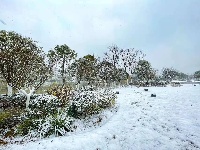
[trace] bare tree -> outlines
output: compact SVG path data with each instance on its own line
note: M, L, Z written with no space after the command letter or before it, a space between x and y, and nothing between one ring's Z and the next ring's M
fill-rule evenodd
M121 66L124 68L125 72L129 72L129 73L132 77L134 73L135 75L135 70L137 65L139 61L143 59L145 55L143 54L141 50L136 50L133 48L129 48L131 49L122 49L120 50L120 54ZM128 81L128 75L127 78L127 84L129 84Z

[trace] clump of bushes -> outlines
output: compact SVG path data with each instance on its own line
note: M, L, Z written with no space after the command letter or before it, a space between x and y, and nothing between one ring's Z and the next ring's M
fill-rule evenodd
M115 104L116 94L113 92L107 89L108 90L94 91L90 89L92 88L88 88L88 89L77 91L74 92L73 99L70 101L69 114L76 118L84 118L91 115L100 113L103 109L111 107Z
M0 95L0 109L4 110L12 108L17 108L15 107L20 108L25 108L26 97L23 95L19 94L15 94L11 96L4 95Z
M50 120L48 119L51 118L51 120L56 120L55 115L59 118L58 116L63 114L58 112L58 110L63 109L65 109L64 108L61 101L56 97L51 95L37 95L35 98L30 101L29 110L26 110L21 117L22 117L23 121L18 127L18 133L22 135L26 135L30 133L30 131L35 130L37 130L38 133L40 128L42 124L46 123L46 120ZM45 131L48 132L45 134L41 134L45 137L48 136L50 131L49 130ZM53 121L49 122L52 123ZM42 128L41 131L43 130ZM67 112L66 113L67 115Z
M5 131L10 129L14 127L16 125L21 121L20 117L23 111L22 109L17 108L15 109L10 109L0 112L0 134L4 134L3 135L7 133Z
M35 95L31 96L29 108L28 110L25 110L25 105L26 97L18 94L11 98L5 96L0 98L3 99L10 100L10 106L5 108L0 114L0 127L5 130L9 131L14 130L16 134L21 135L27 137L36 138L40 138L52 136L52 135L59 136L65 135L68 132L73 132L74 128L73 123L76 118L82 119L92 115L100 113L104 109L112 107L115 103L116 95L115 93L107 89L98 91L92 87L85 87L79 90L72 90L72 88L68 86L57 86L49 89L47 94L39 95ZM8 126L3 126L7 124Z
M56 113L58 108L64 107L62 102L56 97L51 95L47 95L48 94L44 95L38 95L34 98L36 99L31 99L29 107L30 109L31 110L27 111L26 117L28 115L30 119L31 115L32 115L37 118L42 118L40 117L47 116L49 114L54 114Z
M22 123L17 126L17 128L18 134L23 135L40 138L47 137L52 136L50 135L60 136L64 135L68 132L73 130L72 126L73 122L73 118L68 116L67 111L66 109L60 109L54 114L50 114L44 117L38 118L37 119L33 118L28 118ZM34 132L34 136L33 134Z

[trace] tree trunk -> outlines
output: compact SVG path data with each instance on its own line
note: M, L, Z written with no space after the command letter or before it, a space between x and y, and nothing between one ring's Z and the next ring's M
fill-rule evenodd
M26 95L27 97L26 104L26 108L27 110L30 102L30 96L32 95L28 94Z
M29 88L29 93L27 93L24 89L23 91L22 89L18 91L23 94L27 97L26 104L26 109L28 109L30 102L30 96L34 93L35 89L36 88Z
M8 96L12 96L13 90L12 91L13 88L7 84L7 89L8 93L7 91Z
M77 84L77 89L79 90L80 87L80 83Z
M65 83L64 73L65 69L65 56L64 56L62 64L62 78L63 86Z
M127 87L129 84L129 79L127 79Z
M107 88L107 82L105 82L105 88Z

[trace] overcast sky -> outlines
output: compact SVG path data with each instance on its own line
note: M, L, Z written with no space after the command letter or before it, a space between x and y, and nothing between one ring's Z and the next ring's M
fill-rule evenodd
M39 46L42 46L45 52L59 44L67 44L70 48L75 50L81 56L88 54L93 54L100 56L107 51L107 47L115 44L122 48L133 48L142 50L146 55L146 59L149 60L154 68L161 69L164 67L173 67L178 70L190 74L200 69L200 0L0 0L0 29L17 32L39 42Z

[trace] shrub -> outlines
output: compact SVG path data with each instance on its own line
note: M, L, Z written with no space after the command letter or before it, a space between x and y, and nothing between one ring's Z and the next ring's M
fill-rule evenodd
M49 89L48 88L47 93L50 95L56 96L59 100L60 99L62 105L65 106L67 104L68 104L70 98L72 94L72 87L68 85L54 85Z
M67 111L66 109L62 109L64 110L59 110L56 114L48 116L45 120L45 121L42 125L39 131L40 132L42 136L48 136L53 134L57 136L61 136L66 134L68 132L73 130L71 124L72 126L73 120L72 118L68 116ZM48 126L45 126L46 125Z
M57 97L50 95L39 95L35 96L35 99L30 100L30 104L29 106L30 110L26 112L25 116L31 118L40 118L44 116L46 116L50 114L54 114L56 113L58 108L62 107L62 103L61 102Z
M71 131L71 128L72 118L68 116L67 111L68 113L68 109L64 108L61 101L55 96L49 95L36 95L35 98L30 101L29 110L27 110L23 113L22 118L23 122L18 125L17 128L17 133L24 136L24 135L28 136L34 132L34 136L42 138L43 137L47 137L51 135L57 135L55 136L63 135L67 132Z
M10 110L6 110L2 112L0 112L0 133L3 134L4 130L8 129L8 130L12 128L16 125L21 121L20 115L22 114L23 110L19 109L8 109Z
M24 121L17 126L17 134L22 135L23 135L23 136L28 134L30 130L36 129L37 127L36 123L35 125L35 120L33 119L25 119Z
M73 130L72 127L73 119L67 115L67 110L65 109L60 109L62 110L58 110L57 113L49 115L45 117L38 119L27 119L21 124L17 127L18 133L18 134L23 135L27 135L27 136L34 132L35 134L34 136L39 138L48 137L52 135L59 136L64 135L68 132Z
M110 91L111 90L93 91L94 90L90 91L87 88L86 91L82 90L74 92L74 95L72 101L71 99L71 104L69 108L68 114L73 117L78 118L83 118L91 115L100 113L103 109L108 108L114 105L115 103L116 96L115 93Z
M4 95L0 95L0 109L4 109L3 110L11 108L17 108L15 107L21 108L25 108L26 97L23 95L19 94L15 94L11 96Z
M28 137L38 137L42 138L52 136L50 135L60 136L64 135L68 132L73 131L73 118L84 118L91 115L100 113L104 109L111 107L115 104L116 94L108 89L99 91L95 91L92 87L85 87L87 88L71 92L68 96L64 98L65 103L58 98L62 98L58 95L57 96L49 95L33 95L30 101L29 110L26 110L21 113L21 120L16 127L17 127L17 133L24 136Z

